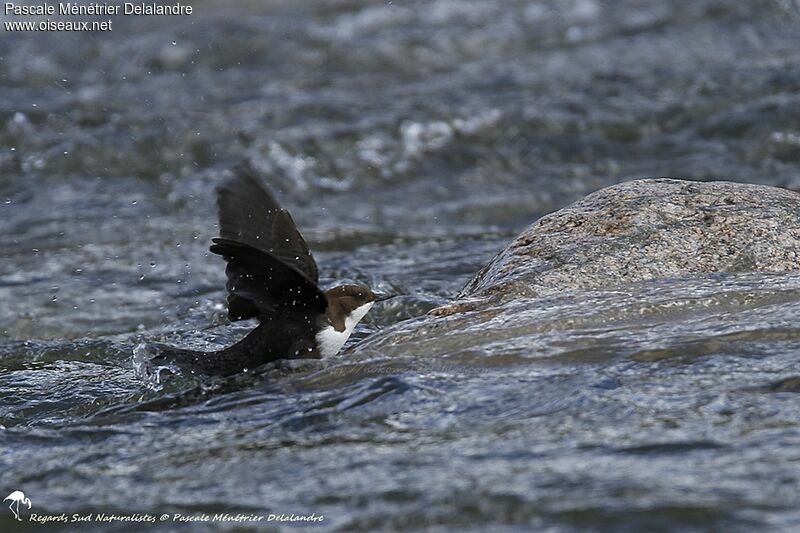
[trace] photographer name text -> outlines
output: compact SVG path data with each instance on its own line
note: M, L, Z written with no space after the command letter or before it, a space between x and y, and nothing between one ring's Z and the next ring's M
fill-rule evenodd
M111 523L115 522L142 523L170 522L175 523L232 522L290 522L320 523L324 521L324 515L313 514L308 515L288 514L270 514L220 513L213 514L201 513L188 515L178 513L172 514L166 513L159 516L146 513L123 514L107 513L68 514L64 513L59 515L34 513L27 517L29 521L41 524L76 523Z
M71 2L45 3L28 5L11 2L3 2L3 14L7 17L69 17L102 16L106 17L117 16L190 16L193 12L193 6L179 3L170 4L125 2L121 3L79 3ZM48 18L43 20L7 20L3 22L6 31L112 31L112 19L102 20L53 20Z

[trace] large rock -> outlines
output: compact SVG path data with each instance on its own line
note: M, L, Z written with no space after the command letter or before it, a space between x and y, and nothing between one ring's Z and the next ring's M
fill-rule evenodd
M639 281L721 272L787 272L800 270L800 193L768 186L723 182L696 182L673 179L645 179L618 184L598 191L565 208L541 218L524 231L470 281L458 297L463 298L502 293L508 296L543 296L566 290L607 286Z
M587 353L602 353L594 336L615 324L619 328L639 327L648 317L681 322L693 312L702 314L713 300L717 310L737 311L745 299L769 301L770 295L787 289L780 280L762 273L800 273L800 193L766 186L721 182L695 182L670 179L648 179L624 183L603 189L532 224L475 276L451 304L434 310L428 315L387 328L356 346L354 353L378 353L395 357L423 355L436 357L467 353L500 354L505 357L518 352L526 357L559 353L567 340L586 335ZM722 285L706 282L710 273L729 273ZM658 293L648 292L647 283L660 283ZM724 291L732 291L740 296L724 297ZM796 284L796 274L787 284Z

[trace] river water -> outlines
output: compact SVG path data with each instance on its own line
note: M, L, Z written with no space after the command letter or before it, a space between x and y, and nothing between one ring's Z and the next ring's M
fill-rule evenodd
M23 490L33 503L29 514L322 514L319 530L616 531L792 531L800 522L800 275L715 275L564 294L510 304L485 324L395 345L368 342L332 360L281 363L223 381L184 376L153 389L134 371L133 348L143 341L211 350L232 343L253 326L225 320L224 263L206 250L215 231L214 188L243 160L263 174L292 213L315 253L325 285L348 279L402 295L372 309L349 345L445 303L497 252L534 219L601 187L636 177L668 176L753 182L800 189L800 7L790 0L362 1L196 2L189 17L115 17L112 33L0 33L0 491ZM170 519L159 526L120 523L50 524L49 529L147 530L292 528L291 523L176 523ZM0 511L3 530L36 527Z

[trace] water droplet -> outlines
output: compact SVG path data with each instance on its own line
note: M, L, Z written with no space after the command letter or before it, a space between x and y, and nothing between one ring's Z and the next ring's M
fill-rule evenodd
M143 274L141 274L139 278L140 281L143 281L145 279L145 275Z
M134 200L131 203L131 205L137 205L138 201Z
M180 247L181 245L181 243L176 243L176 247Z
M11 202L12 202L10 198L6 198L5 200L5 204L11 204Z
M156 263L152 261L149 264L151 268L154 268L156 265Z
M57 295L53 295L52 297L52 301L55 302L57 301Z
M174 46L178 43L174 40L172 42L173 47Z
M69 153L68 151L64 151L63 153L64 155L68 155Z

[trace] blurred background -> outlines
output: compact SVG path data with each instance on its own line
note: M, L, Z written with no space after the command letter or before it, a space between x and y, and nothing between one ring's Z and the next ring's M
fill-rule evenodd
M634 363L623 350L608 347L604 361L516 362L510 367L498 348L477 354L452 349L460 363L487 375L418 371L413 364L380 377L368 374L333 375L323 368L272 371L243 385L186 379L163 390L151 390L134 371L130 353L138 342L160 341L209 350L233 342L253 324L227 325L224 304L224 263L206 250L217 231L213 189L240 163L254 167L288 207L316 255L324 282L356 280L403 296L371 313L353 340L447 302L477 270L530 222L601 187L638 177L666 176L762 183L800 190L800 7L796 0L577 0L271 1L192 2L192 16L114 16L112 32L0 32L0 425L0 490L23 489L40 512L237 510L326 514L324 527L357 530L433 527L570 529L787 528L798 519L797 451L772 449L781 439L800 440L795 393L739 405L726 387L712 394L694 367L665 370L679 384L671 404L661 381L619 388L620 375L652 375L655 362ZM766 364L748 351L745 360L711 373L767 374L796 360L796 336L753 340L765 354L783 353L788 358ZM552 355L584 347L585 338L566 333L549 347ZM691 338L716 342L712 325ZM796 317L796 298L776 313ZM614 346L635 346L636 334L630 333ZM730 354L729 347L708 349L703 354Z

